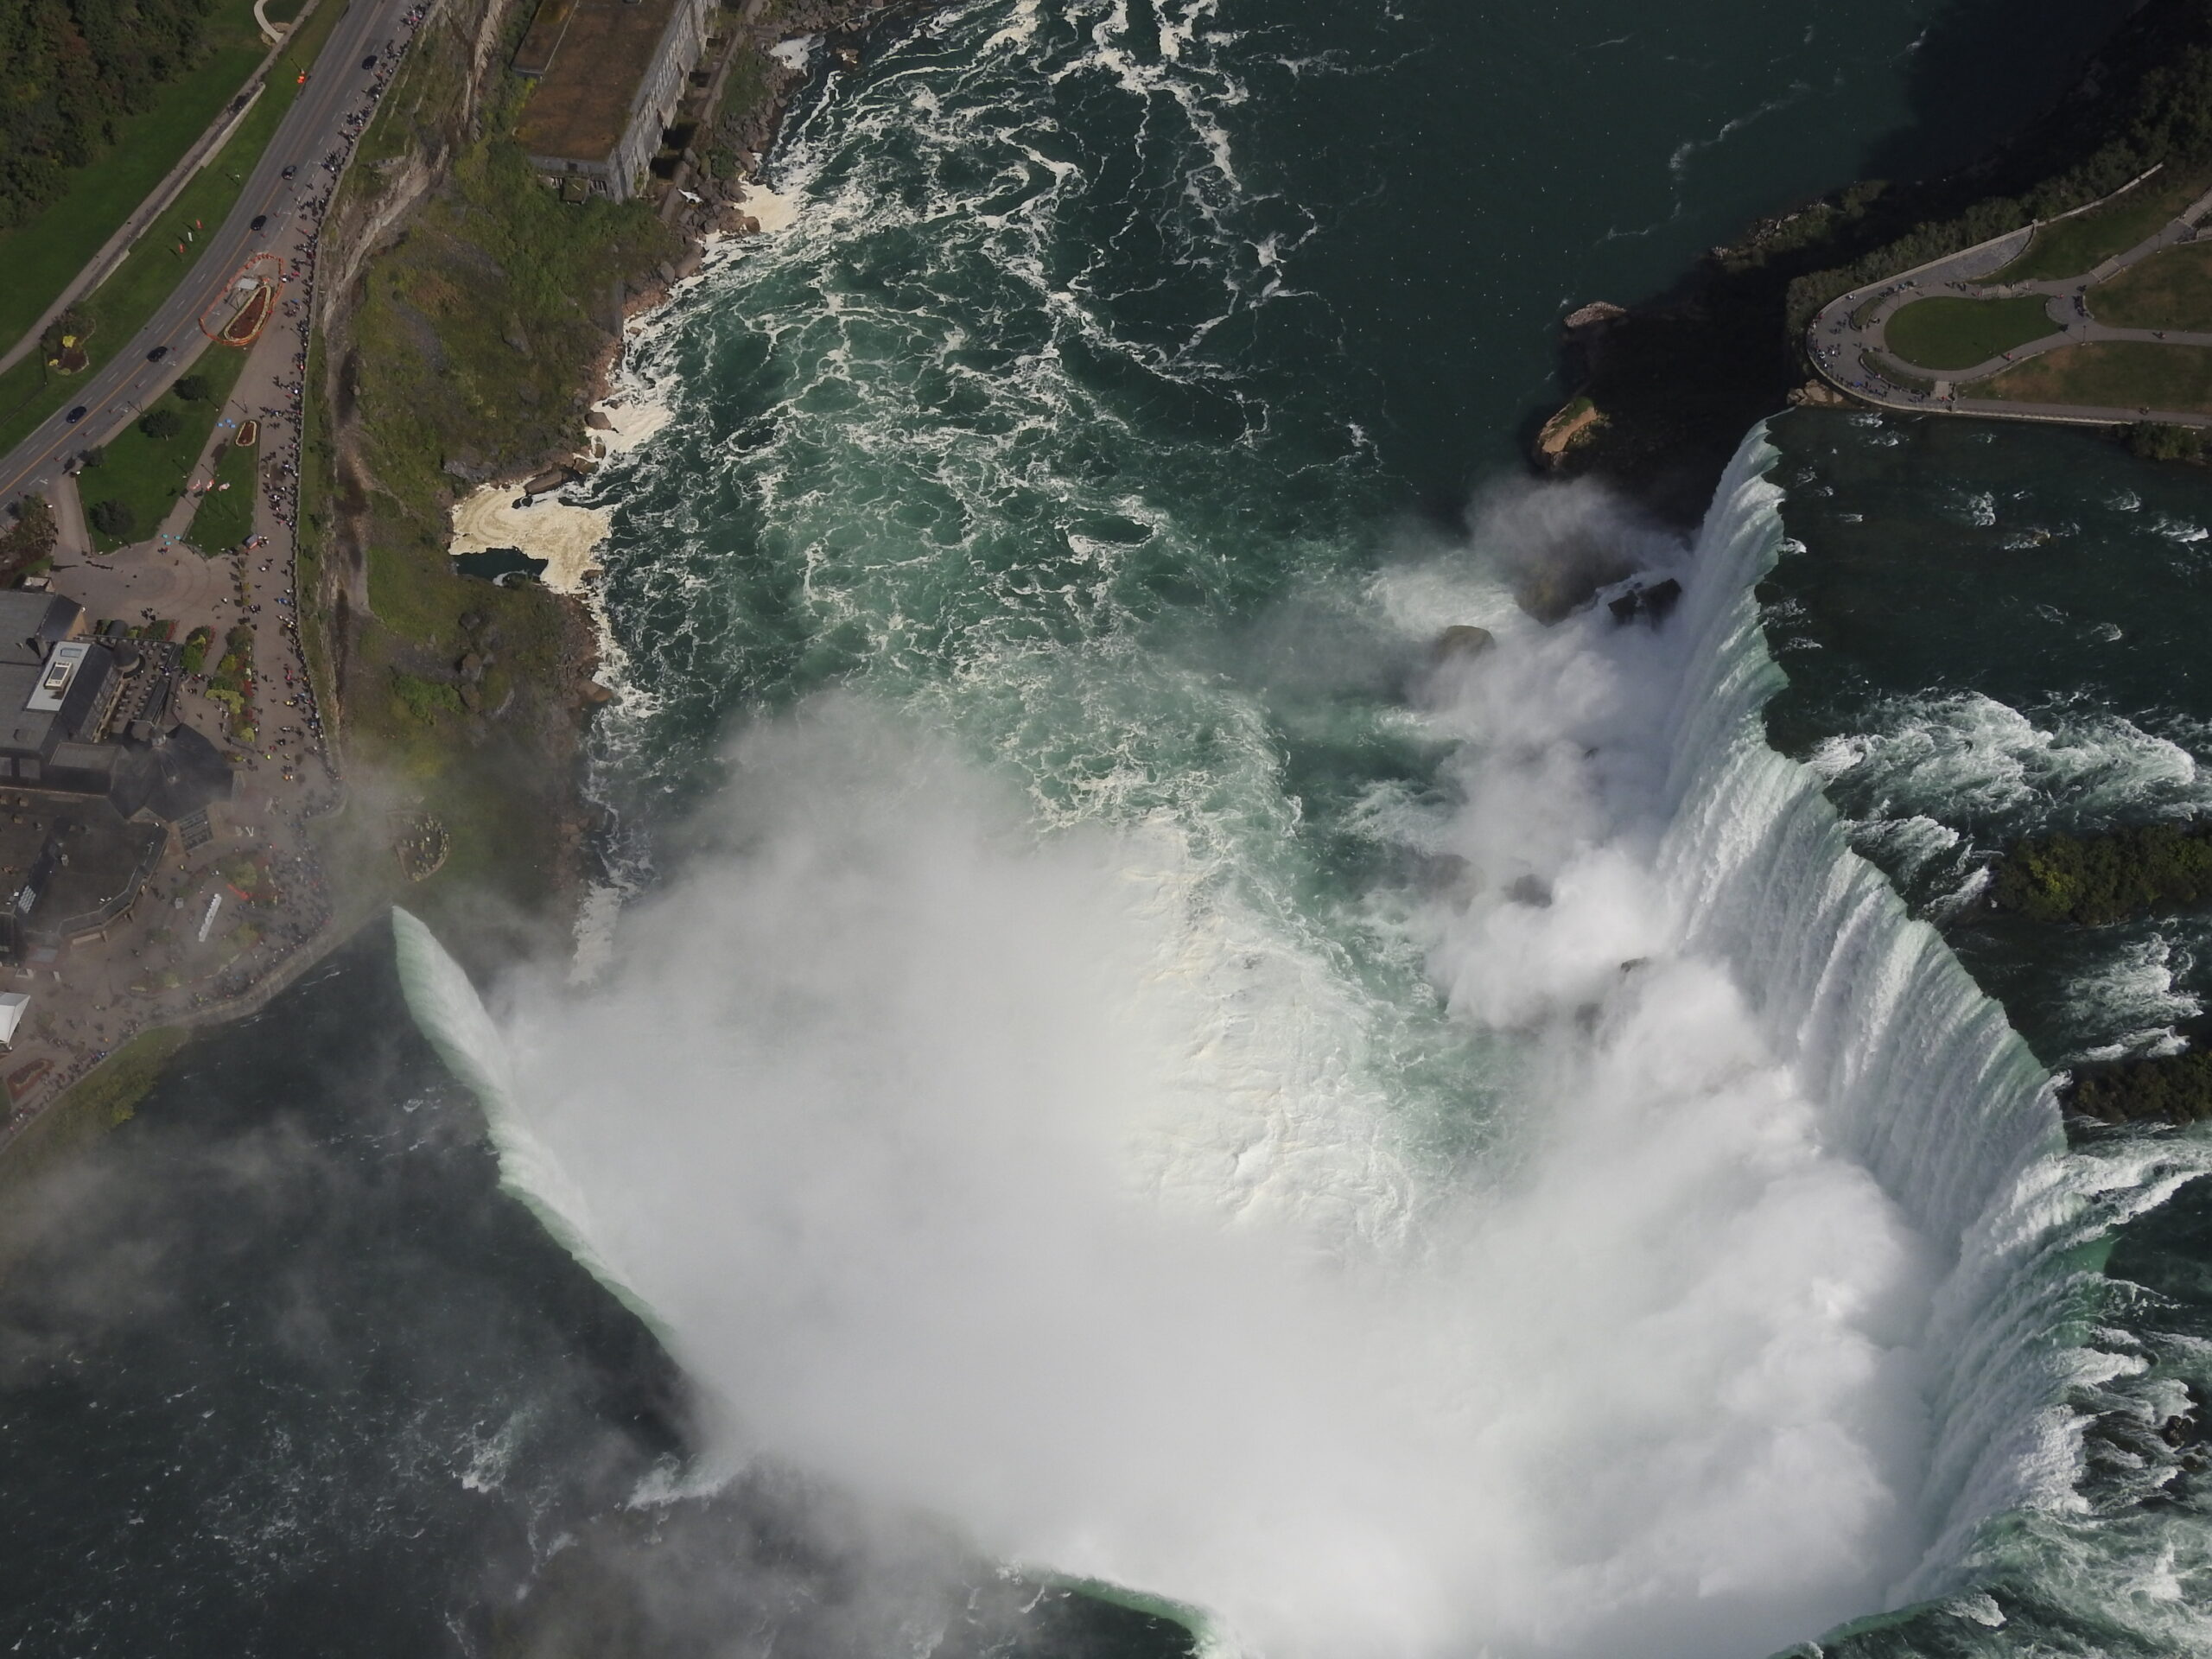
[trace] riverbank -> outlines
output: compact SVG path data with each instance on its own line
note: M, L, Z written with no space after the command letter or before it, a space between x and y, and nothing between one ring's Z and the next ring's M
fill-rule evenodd
M1550 411L1531 412L1526 431L1535 464L1557 476L1592 476L1614 483L1673 525L1694 524L1744 429L1800 398L1816 376L1804 344L1806 327L1824 305L1853 290L2100 199L2163 163L2193 170L2207 162L2197 134L2212 106L2212 16L2187 0L2147 0L2099 49L2069 92L1996 149L1960 171L1919 181L1866 180L1753 225L1734 244L1715 248L1669 291L1630 306L1582 307L1561 330L1560 379L1603 418L1554 458L1536 451L1536 437Z

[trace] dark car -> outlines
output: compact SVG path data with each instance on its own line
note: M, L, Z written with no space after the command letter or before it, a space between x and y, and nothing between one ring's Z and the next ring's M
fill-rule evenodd
M146 360L150 363L159 363L168 354L169 347L165 345L154 347L148 354Z
M290 181L296 175L297 167L296 163L283 169L282 178L286 181Z
M67 416L66 423L73 424L82 419L87 412L87 407L80 405L70 410Z
M251 221L250 228L253 232L257 232L263 230L267 223L267 215L264 214L256 216Z
M376 55L372 54L363 60L361 67L364 71L373 70L376 66L378 60Z

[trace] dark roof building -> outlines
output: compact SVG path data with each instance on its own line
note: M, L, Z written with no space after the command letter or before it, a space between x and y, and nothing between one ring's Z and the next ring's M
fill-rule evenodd
M512 63L518 72L537 80L516 134L531 162L543 174L621 201L637 194L682 98L684 80L702 54L707 37L708 0L544 0Z

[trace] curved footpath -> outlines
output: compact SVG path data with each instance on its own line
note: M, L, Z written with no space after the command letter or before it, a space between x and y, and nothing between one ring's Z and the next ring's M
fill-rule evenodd
M2116 327L2094 321L2086 297L2089 290L2157 252L2198 239L2195 221L2212 210L2212 191L2206 192L2152 236L2079 276L2009 283L1987 282L2024 254L2042 224L2014 231L1899 276L1855 289L1824 306L1808 329L1807 351L1823 378L1857 401L1907 411L2102 425L2145 422L2212 429L2212 416L2195 411L2044 404L1970 396L1961 391L2050 351L2091 342L2123 341L2181 346L2212 346L2212 333ZM1932 297L1998 300L2042 296L2055 332L1963 370L1934 371L1915 365L1889 348L1885 330L1891 317L1908 304ZM2107 197L2075 212L2086 212L2113 199ZM1911 383L1929 381L1934 390L1923 391Z

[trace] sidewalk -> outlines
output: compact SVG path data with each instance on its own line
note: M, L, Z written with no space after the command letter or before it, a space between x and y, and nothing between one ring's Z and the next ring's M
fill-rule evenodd
M1995 377L2038 355L2086 343L2117 341L2212 348L2212 333L2118 327L2096 321L2088 308L2090 290L2143 260L2199 238L2194 221L2212 211L2212 190L2206 191L2150 237L2080 276L1989 284L1980 279L2002 270L2028 248L2037 226L2025 227L1840 296L1821 309L1808 329L1807 351L1821 377L1859 401L1916 413L1955 414L2105 425L2139 421L2212 428L2212 414L2026 403L1960 397L1959 388ZM1886 323L1900 309L1925 298L2003 299L2043 296L2054 332L1965 369L1930 370L1898 357L1886 344ZM1932 392L1911 385L1921 379L1933 382Z

